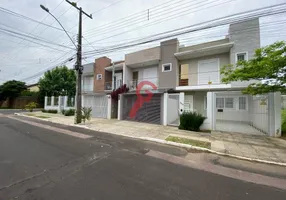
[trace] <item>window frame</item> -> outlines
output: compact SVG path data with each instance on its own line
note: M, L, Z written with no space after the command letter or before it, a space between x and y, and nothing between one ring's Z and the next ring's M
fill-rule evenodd
M224 109L232 110L235 109L235 98L233 97L224 97ZM231 108L227 107L226 108L227 102L226 98L227 99L232 99L232 107Z
M242 52L239 52L235 53L235 63L239 62L238 61L238 55L241 54L245 54L245 61L248 61L248 52L246 51Z
M216 97L216 109L224 109L225 101L225 97ZM222 102L223 106L224 107L218 107L217 104L217 99L223 99L223 104Z
M248 111L248 101L246 100L248 100L247 96L239 96L238 99L238 108L237 106L238 111ZM240 109L239 105L240 107L240 98L245 98L245 109Z
M96 76L96 80L102 80L102 74L97 74ZM99 79L99 77L100 77L100 78Z
M162 72L171 72L172 70L172 63L164 63L166 64L162 64ZM165 70L165 66L166 66L169 65L170 66L170 70Z

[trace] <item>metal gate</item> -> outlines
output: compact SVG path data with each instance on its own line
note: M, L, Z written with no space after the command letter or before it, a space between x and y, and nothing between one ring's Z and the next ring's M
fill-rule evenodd
M168 94L167 103L167 124L173 126L179 126L180 122L180 103L180 94L178 93L174 94Z
M143 103L142 107L137 110L136 114L133 118L131 117L130 116L130 112L133 108L134 110L134 105L137 100L137 95L133 94L135 95L124 95L123 98L123 112L122 114L123 120L129 120L134 121L151 123L156 124L161 124L161 108L162 94L154 94L149 102L141 102ZM147 95L143 94L142 95L143 97L147 97Z
M236 91L229 91L227 92L217 92L216 95L214 107L215 119L215 129L219 131L230 132L234 132L248 134L262 135L268 132L268 100L267 95L259 97L250 95L245 95L240 92Z
M83 106L86 107L91 107L92 109L92 117L101 118L107 118L107 113L108 99L106 95L99 95L91 96L88 95L84 96Z

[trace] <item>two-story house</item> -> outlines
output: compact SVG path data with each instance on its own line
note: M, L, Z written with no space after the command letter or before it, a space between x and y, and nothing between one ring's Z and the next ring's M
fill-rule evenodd
M123 83L123 66L125 65L124 61L112 62L110 58L104 57L96 58L94 63L90 63L83 65L82 84L82 107L92 107L92 117L107 118L109 109L108 106L108 95L115 89L119 88Z
M125 65L123 65L123 82L129 86L130 92L121 96L121 102L119 108L119 119L179 126L179 115L185 111L195 111L207 117L203 128L215 130L261 134L265 133L269 133L270 126L269 121L270 108L267 95L256 97L242 94L241 90L247 86L250 82L233 82L228 84L222 83L221 68L230 64L235 65L238 60L247 60L253 57L256 49L260 48L260 35L259 18L247 21L229 25L228 35L223 39L190 46L180 46L179 41L176 39L161 42L160 46L143 50L125 55ZM154 96L146 102L147 95L146 90L151 91ZM139 95L144 98L138 98Z

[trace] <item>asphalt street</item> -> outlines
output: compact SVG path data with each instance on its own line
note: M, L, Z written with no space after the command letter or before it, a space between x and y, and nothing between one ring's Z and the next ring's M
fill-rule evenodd
M177 199L203 199L238 199L257 199L261 200L268 199L286 199L286 191L276 188L235 179L213 173L184 166L178 163L174 163L148 155L149 151L159 152L178 157L183 157L187 154L186 150L127 138L78 128L59 125L14 116L10 119L7 114L0 114L0 200L14 199L33 200L62 200L66 199L73 200L112 199L120 200L135 199L143 200L152 199L160 200ZM92 136L86 139L76 137L75 132ZM225 161L224 165L231 165L231 161ZM18 120L29 120L30 124ZM46 125L46 127L41 127L35 123ZM284 168L276 168L282 173ZM47 126L54 127L51 131Z

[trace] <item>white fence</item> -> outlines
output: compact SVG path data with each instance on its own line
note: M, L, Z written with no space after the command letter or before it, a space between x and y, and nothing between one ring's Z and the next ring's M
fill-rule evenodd
M46 95L45 100L45 104L44 109L47 110L57 110L59 113L62 110L74 109L75 107L75 97L62 96L54 97L56 96L47 97Z

